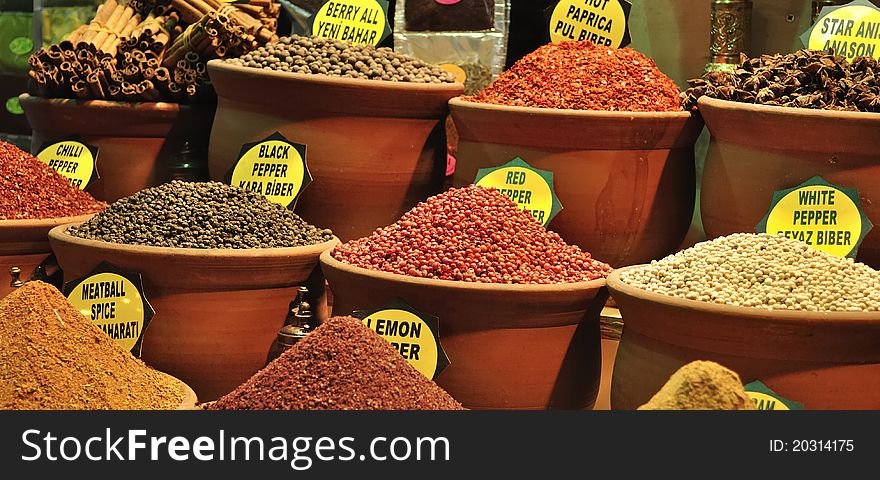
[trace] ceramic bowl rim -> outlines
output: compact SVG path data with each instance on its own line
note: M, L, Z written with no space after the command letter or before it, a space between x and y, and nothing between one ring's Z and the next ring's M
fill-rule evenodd
M85 222L97 212L75 216L59 217L43 219L18 219L0 220L0 231L24 228L52 228L72 224L77 224Z
M647 112L612 111L592 110L582 110L528 107L491 104L474 102L462 99L462 95L449 100L450 110L458 109L476 111L493 111L511 113L522 113L534 116L559 117L559 116L617 120L632 119L641 120L664 119L673 119L686 121L700 119L700 114L696 111Z
M641 301L653 304L657 304L681 310L689 310L707 314L708 318L718 315L733 316L770 323L785 324L807 324L835 326L868 326L874 328L880 328L880 312L813 312L790 310L769 310L752 307L736 306L710 303L697 300L684 299L642 289L624 283L620 277L626 271L648 266L648 264L642 264L615 269L607 279L607 285L613 299L616 294L632 297ZM622 309L624 329L627 323L626 314Z
M81 224L83 222L61 225L56 227L49 231L49 239L82 248L115 252L138 257L153 256L162 257L166 256L194 258L229 259L285 258L292 257L304 257L313 256L330 249L340 242L336 235L329 241L318 244L296 247L265 248L261 249L201 249L120 244L76 237L67 233L67 229Z
M294 82L309 83L328 86L350 87L378 91L392 91L425 92L459 94L463 91L464 86L461 82L445 83L425 83L397 82L377 80L356 79L326 75L285 72L268 69L240 66L227 63L219 59L212 59L207 64L208 71L217 70L238 75L262 76L271 79Z
M698 109L707 108L721 110L737 110L745 112L769 114L777 116L800 117L809 117L822 120L864 120L880 122L880 113L853 111L845 111L814 109L745 103L703 96L698 99Z
M109 110L131 112L138 112L142 113L147 112L175 114L193 108L191 105L169 102L131 102L101 99L87 99L55 98L42 97L25 93L21 93L18 98L24 104L36 104L51 105L58 108L85 108L105 111Z
M597 291L606 286L606 279L599 279L590 281L558 284L517 284L475 283L423 278L379 271L359 267L342 262L332 257L332 249L328 249L321 254L319 262L322 268L326 267L356 276L438 289L477 292L488 292L550 294L564 292ZM325 277L329 276L324 271Z

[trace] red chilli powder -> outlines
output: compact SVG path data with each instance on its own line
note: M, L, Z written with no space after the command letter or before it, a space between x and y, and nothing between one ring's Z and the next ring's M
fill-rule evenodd
M547 230L530 214L519 209L515 203L497 190L472 185L462 189L453 189L422 202L390 226L377 230L370 236L337 246L331 254L338 260L356 266L369 269L417 277L468 282L515 284L554 284L587 281L607 277L612 267L593 258L578 247L566 244L558 234Z
M390 343L365 326L361 321L350 317L336 317L328 320L232 392L205 407L210 410L459 410L463 407L444 390L420 373L404 359Z
M107 205L103 202L95 200L92 196L72 185L70 181L41 161L28 153L11 144L0 141L0 220L39 219L57 218L83 215L103 210Z
M648 112L665 111L682 111L679 87L658 69L652 60L630 48L617 49L596 45L587 41L548 44L519 60L478 95L463 98L474 102L512 106L582 110Z

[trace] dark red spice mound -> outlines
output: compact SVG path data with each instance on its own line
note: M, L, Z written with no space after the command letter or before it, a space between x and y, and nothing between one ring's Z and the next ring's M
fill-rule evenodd
M479 94L463 99L475 102L513 106L581 110L648 112L661 111L682 111L679 87L658 69L652 60L637 51L628 48L618 49L595 45L589 41L555 43L545 45L518 61Z
M106 204L96 200L89 194L72 185L70 181L28 153L11 144L0 141L0 220L31 219L42 219L75 216L97 212L106 208Z
M459 410L463 407L440 387L417 371L384 339L368 328L359 320L349 317L335 317L327 321L232 392L205 407L214 410Z
M578 247L566 244L558 234L547 230L530 214L519 209L513 201L496 190L475 186L450 190L419 204L394 224L376 231L370 236L337 246L332 253L337 260L363 268L418 277L469 282L516 284L552 284L588 281L606 277L612 271L610 266L596 260Z

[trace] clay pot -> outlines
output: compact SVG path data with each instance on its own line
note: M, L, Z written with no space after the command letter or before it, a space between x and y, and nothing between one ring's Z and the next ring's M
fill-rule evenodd
M858 189L863 211L876 224L880 219L880 114L872 113L827 111L746 104L703 97L699 100L699 107L711 133L711 141L705 165L701 197L702 220L706 234L711 238L738 232L753 232L770 207L774 192L794 187L818 174L833 184ZM880 229L875 228L866 237L859 250L857 259L876 268L880 267Z
M48 236L49 231L57 226L72 223L85 222L92 214L80 216L33 220L0 220L0 300L17 288L13 286L14 277L10 270L17 267L20 271L18 278L23 282L32 278L36 267L43 263L51 253Z
M269 349L287 315L289 302L295 298L298 285L307 285L312 292L323 292L323 280L316 266L321 252L334 246L338 240L307 247L237 250L208 249L204 250L125 245L84 239L71 236L66 231L69 226L60 226L49 232L50 242L68 281L87 275L104 261L124 270L140 272L146 297L156 312L145 333L142 352L143 361L155 368L173 375L190 385L204 400L212 400L232 390L264 366ZM314 305L318 319L327 318L325 298L321 297Z
M599 314L607 297L604 280L560 285L511 285L470 283L417 278L359 268L337 261L326 251L321 256L321 266L334 296L333 315L348 315L354 311L380 308L396 298L418 310L439 317L440 341L451 363L435 380L465 407L472 409L591 409L597 396L601 366Z
M96 100L47 99L23 94L18 98L33 129L32 153L37 154L39 149L48 143L72 138L98 148L97 170L100 178L87 189L95 198L109 202L131 195L145 188L159 185L174 179L172 161L188 140L196 156L205 157L214 109L213 105L196 107L171 103L136 103Z
M307 145L307 164L314 180L304 191L296 206L296 212L310 223L331 229L344 241L367 236L376 228L392 223L422 200L440 191L445 176L446 144L444 121L448 112L447 101L463 92L462 84L418 84L352 79L292 73L236 66L215 60L208 63L208 69L218 97L217 113L212 131L209 158L211 179L222 181L237 161L242 145L261 140L278 131L290 141Z
M554 172L555 191L564 208L548 226L567 240L591 252L593 256L616 267L646 262L672 253L682 243L691 221L695 197L694 144L702 128L700 117L687 112L642 113L585 111L516 107L482 104L453 98L450 102L453 119L460 138L453 184L458 187L473 183L479 169L502 165L518 156L535 168Z
M625 322L613 373L611 404L613 409L634 409L647 402L678 368L694 360L715 361L737 372L745 384L759 379L782 397L804 404L806 409L880 409L880 390L876 387L880 372L880 312L867 313L777 311L714 304L677 298L632 287L620 281L621 269L608 277L608 287L619 306Z

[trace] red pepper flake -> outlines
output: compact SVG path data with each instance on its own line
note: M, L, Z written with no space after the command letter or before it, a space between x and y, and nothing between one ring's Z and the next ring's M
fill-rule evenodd
M473 185L465 188L453 189L428 199L409 211L396 223L376 231L370 236L338 246L332 251L335 259L363 268L417 277L468 282L513 284L552 284L588 281L606 277L612 271L610 266L596 260L577 246L567 245L558 234L547 230L530 214L522 210L508 197L497 190Z
M0 220L33 219L56 218L83 215L103 210L107 205L103 202L95 200L92 196L72 185L70 181L30 154L9 143L0 141Z
M584 110L647 112L662 111L682 111L679 87L658 69L652 60L637 51L628 48L618 49L595 45L589 41L556 43L545 45L520 60L479 94L463 98L474 102L512 106Z

